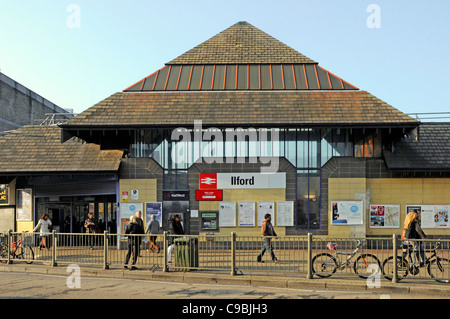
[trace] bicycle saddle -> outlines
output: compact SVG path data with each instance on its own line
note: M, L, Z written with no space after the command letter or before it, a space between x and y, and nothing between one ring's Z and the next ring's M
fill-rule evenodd
M334 250L338 245L337 243L328 242L327 244L327 248L330 250Z

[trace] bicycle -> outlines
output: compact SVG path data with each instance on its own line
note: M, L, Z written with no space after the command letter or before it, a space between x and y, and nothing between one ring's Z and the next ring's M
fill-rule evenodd
M312 260L312 273L322 278L329 277L337 271L337 269L343 270L348 267L350 267L354 256L359 255L353 263L353 271L361 278L367 279L370 276L374 274L373 269L376 274L380 269L380 261L374 254L364 253L362 241L357 239L357 245L355 250L351 252L339 251L336 249L338 245L337 243L327 242L327 248L335 254L325 253L320 253L315 255ZM349 255L346 259L341 262L339 255Z
M448 283L450 278L450 260L437 256L441 243L437 242L434 247L428 250L423 250L426 252L432 252L431 256L425 259L422 266L419 261L413 245L409 242L402 242L402 253L396 257L397 267L397 276L399 281L404 278L409 274L415 276L419 274L421 268L426 266L428 275L432 278L439 282ZM383 265L383 275L387 280L392 280L393 274L393 255L384 260Z
M33 263L34 259L34 253L30 246L29 246L24 242L22 238L19 238L19 239L13 242L12 243L12 249L10 253L12 259L22 259L26 262L25 263L29 264ZM7 262L8 258L8 246L3 244L0 244L0 261L3 262Z

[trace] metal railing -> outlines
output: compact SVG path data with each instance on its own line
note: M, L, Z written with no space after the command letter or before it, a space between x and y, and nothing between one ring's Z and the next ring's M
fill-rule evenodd
M204 270L240 275L254 274L273 275L287 273L309 278L337 276L341 278L383 278L392 282L411 280L434 280L446 283L450 282L450 240L409 240L409 246L394 235L390 238L334 238L319 236L281 236L262 239L260 236L239 236L234 233L228 235L186 235L178 236L165 233L154 236L155 246L151 244L149 235L102 234L71 233L16 233L11 231L0 235L0 261L6 263L26 262L31 263L43 263L54 267L60 264L72 264L100 266L106 269L124 267L127 254L129 255L129 266L132 266L133 256L138 256L133 266L142 269L169 271L181 271ZM44 236L46 247L39 247ZM422 251L426 256L421 264Z

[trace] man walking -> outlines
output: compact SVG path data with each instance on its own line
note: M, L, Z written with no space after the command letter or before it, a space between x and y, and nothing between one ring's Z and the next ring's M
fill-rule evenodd
M135 220L139 227L138 228L138 233L136 234L145 234L145 230L144 223L142 219L142 212L140 211L139 210L136 214ZM140 236L136 236L138 245L136 249L137 249L138 256L140 256L140 250L142 242L142 237Z
M128 251L125 259L125 263L124 267L126 270L130 258L132 254L133 255L131 268L132 270L137 269L135 265L137 261L138 253L138 245L139 245L138 241L139 237L137 236L128 236ZM136 217L131 215L130 220L130 221L126 226L125 230L125 234L135 235L139 234L139 227L140 227L136 221Z
M160 226L158 220L155 219L155 215L153 213L151 216L151 220L148 225L147 228L146 233L149 234L150 234L150 251L151 249L152 253L154 248L157 252L158 254L160 251L160 249L156 242L157 237L156 235L158 234Z
M278 262L278 260L275 255L271 244L271 237L277 236L272 224L271 223L271 214L267 214L263 217L265 218L262 225L261 230L261 231L263 238L263 246L260 252L257 257L257 262L263 262L262 259L263 255L265 254L266 250L270 253L273 262Z

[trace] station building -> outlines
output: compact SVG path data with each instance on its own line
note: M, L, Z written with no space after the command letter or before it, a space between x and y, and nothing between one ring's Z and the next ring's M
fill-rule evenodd
M316 62L246 22L239 22L169 62L159 69L120 92L114 94L57 127L28 127L0 139L12 155L16 147L21 148L18 158L0 154L0 174L5 188L30 189L32 207L29 221L16 221L16 230L32 228L42 213L58 208L60 224L67 217L70 222L69 231L76 232L76 223L91 211L121 232L124 220L135 210L142 210L147 224L150 213L155 213L161 221L163 229L167 229L168 219L175 214L180 215L187 234L228 234L259 235L264 213L271 213L278 235L302 235L307 233L344 237L384 236L400 233L406 211L417 207L423 211L423 226L427 234L441 236L449 235L448 218L450 199L449 123L422 123L320 66ZM19 211L17 199L0 208ZM46 142L37 137L33 144L33 137L50 134L53 140Z

